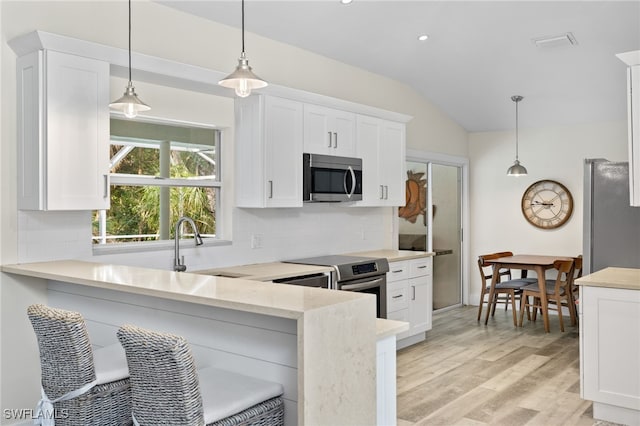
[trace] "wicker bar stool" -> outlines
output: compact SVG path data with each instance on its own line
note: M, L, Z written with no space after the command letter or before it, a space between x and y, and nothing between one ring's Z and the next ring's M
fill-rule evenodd
M43 425L81 426L92 425L124 425L131 424L131 394L128 370L124 352L118 343L100 349L92 350L86 325L81 314L76 312L53 308L40 304L28 306L27 314L35 332L39 347L41 370L42 397L36 408L36 415Z
M283 388L281 384L266 381L211 367L196 370L191 350L186 340L179 336L147 330L131 325L123 325L116 334L126 352L131 379L134 425L169 425L173 426L190 425L284 425Z

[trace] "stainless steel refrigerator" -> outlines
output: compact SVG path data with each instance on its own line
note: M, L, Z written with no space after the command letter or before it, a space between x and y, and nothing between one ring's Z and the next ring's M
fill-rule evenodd
M583 261L584 275L609 267L640 268L640 207L630 207L629 202L629 166L627 162L612 162L601 159L589 159L585 161L584 182L584 206Z

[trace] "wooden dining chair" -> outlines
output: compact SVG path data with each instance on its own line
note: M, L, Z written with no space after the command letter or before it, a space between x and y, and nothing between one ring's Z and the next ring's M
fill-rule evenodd
M575 307L573 300L571 286L573 283L575 266L575 262L572 258L571 260L558 260L554 262L554 267L557 271L557 275L556 279L546 283L546 290L547 304L546 308L547 314L549 309L557 310L559 319L560 329L564 333L564 324L562 312L562 307L565 306L568 308L571 320L571 325L577 325L577 319ZM520 307L519 326L523 326L524 312L526 308L529 319L536 321L536 315L538 308L544 314L545 310L542 305L541 300L542 293L537 282L523 287L522 291ZM530 314L530 308L534 308L533 315Z
M517 314L515 302L516 297L520 298L522 288L530 283L520 279L512 279L511 270L507 268L499 270L498 281L496 285L493 307L491 314L495 315L495 308L498 303L504 303L506 310L509 303L511 303L513 314L514 325L517 325ZM478 321L480 321L484 304L491 306L489 299L491 283L493 276L493 266L486 261L504 257L513 256L513 252L500 252L478 256L478 265L482 283L478 314Z
M574 257L574 269L573 278L565 283L565 290L571 297L571 301L562 305L567 307L568 310L573 310L574 315L572 318L577 318L577 308L576 304L578 299L579 293L579 287L575 284L575 280L582 277L583 265L583 260L582 255L577 255L579 256ZM555 285L555 279L546 279L546 287L549 288ZM534 317L537 315L537 311L533 313ZM553 300L549 303L556 303ZM572 325L576 325L573 322Z

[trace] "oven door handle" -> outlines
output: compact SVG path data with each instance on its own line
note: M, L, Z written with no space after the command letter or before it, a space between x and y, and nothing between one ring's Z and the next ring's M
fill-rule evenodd
M340 286L340 290L353 291L365 289L374 287L378 286L384 282L384 278L379 278L377 279L376 279L360 283L357 284L345 285Z

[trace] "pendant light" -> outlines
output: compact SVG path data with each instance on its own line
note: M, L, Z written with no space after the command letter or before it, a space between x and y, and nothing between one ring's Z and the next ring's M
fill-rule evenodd
M123 96L110 104L110 108L124 113L127 118L135 118L140 111L147 111L151 109L149 106L140 100L135 92L135 89L132 83L131 72L131 0L128 3L129 7L129 26L128 30L129 38L128 54L129 68L129 80Z
M515 102L516 106L516 155L514 164L508 169L507 174L509 176L526 176L528 172L526 168L520 164L518 157L518 104L524 97L517 95L511 96L511 100Z
M234 71L224 79L220 80L218 84L224 87L235 89L235 93L240 97L246 97L250 95L252 89L257 89L265 87L269 84L260 78L252 72L252 70L248 63L245 53L244 26L244 0L242 0L242 51L240 56L238 65Z

